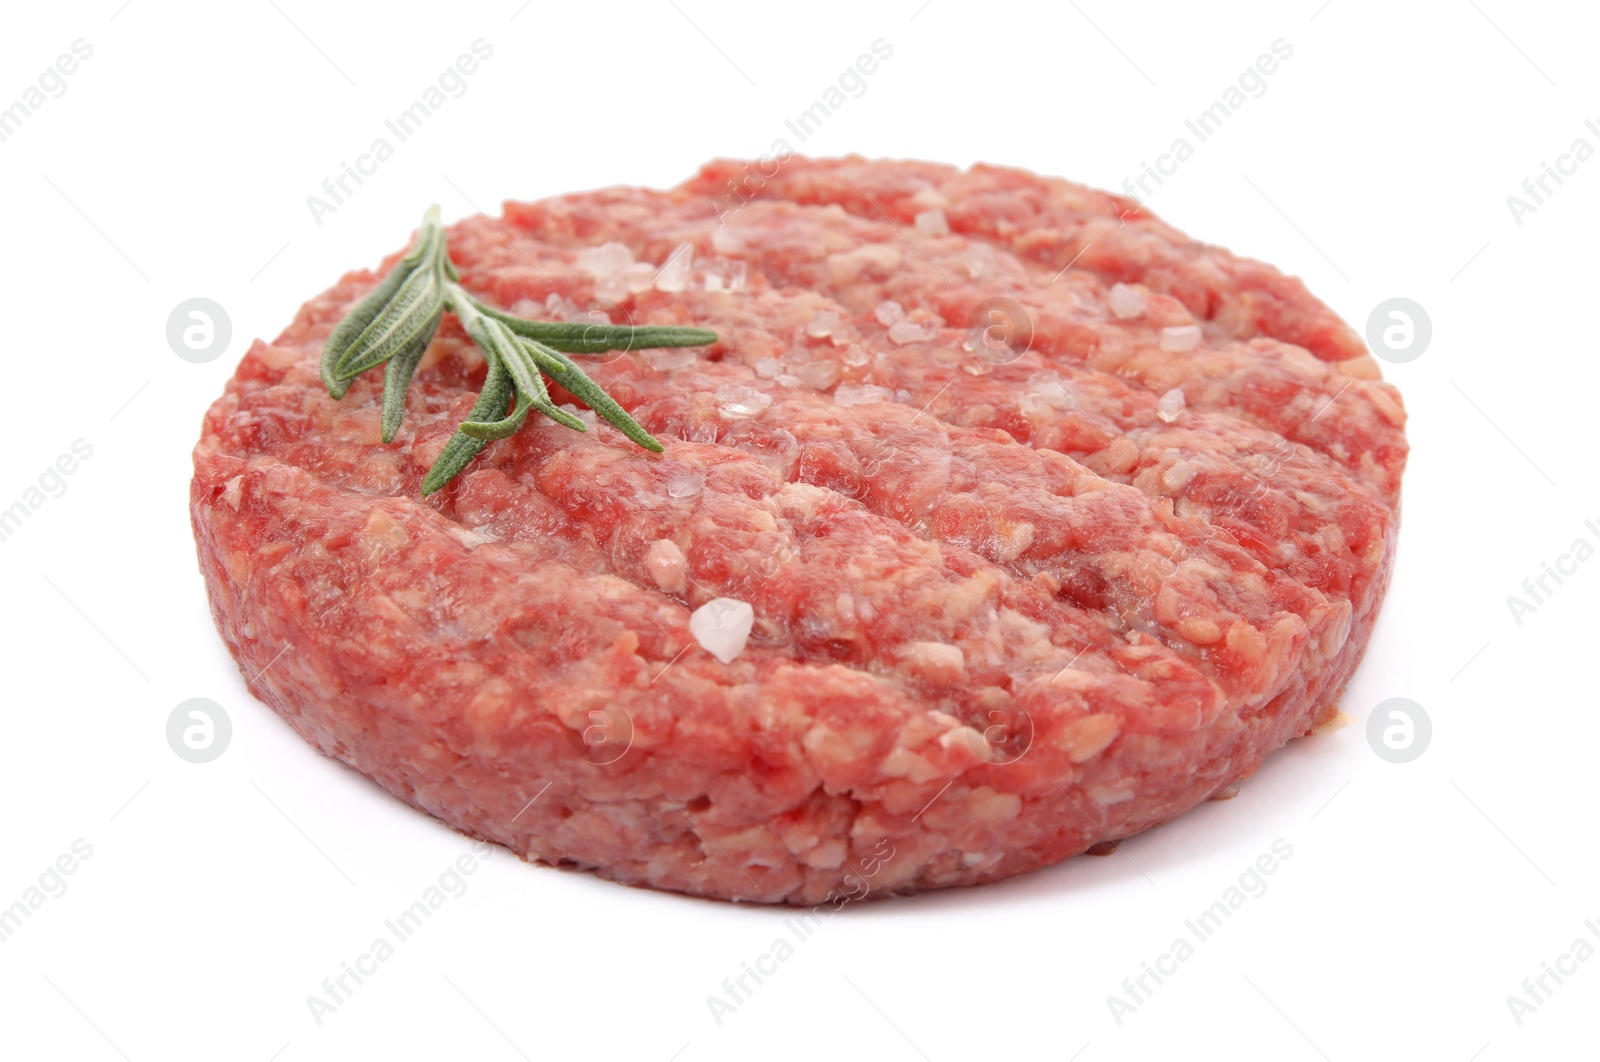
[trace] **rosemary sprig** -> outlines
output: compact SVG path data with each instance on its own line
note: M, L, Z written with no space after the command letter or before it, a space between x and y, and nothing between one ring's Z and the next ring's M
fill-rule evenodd
M321 377L331 397L341 399L356 376L385 364L381 425L382 442L393 442L402 421L409 384L446 311L453 312L486 359L488 373L476 403L424 478L421 493L426 496L450 482L490 441L507 438L521 428L530 412L537 412L575 430L586 431L585 423L553 404L543 378L549 376L640 447L659 453L663 447L568 356L640 349L705 345L718 339L713 331L685 327L596 325L525 320L486 305L459 286L459 275L449 257L437 206L429 208L412 247L371 293L333 329L321 358Z

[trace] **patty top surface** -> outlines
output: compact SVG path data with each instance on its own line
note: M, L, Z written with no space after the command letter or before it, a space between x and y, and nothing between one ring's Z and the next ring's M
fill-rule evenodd
M323 673L298 678L420 704L421 690L470 690L466 712L439 719L459 748L495 749L540 711L581 722L597 703L626 714L636 763L673 739L681 771L686 748L738 742L754 788L792 798L810 786L848 787L870 770L915 782L946 772L1010 763L1009 788L1043 787L1119 738L1192 732L1224 714L1255 710L1336 657L1382 596L1406 451L1403 407L1355 334L1292 277L1191 240L1119 197L1005 168L791 158L780 166L718 161L672 191L619 188L507 206L503 218L472 217L450 228L449 250L468 292L520 315L554 320L602 305L613 322L706 326L721 337L711 348L630 352L580 363L667 448L650 455L586 412L587 435L535 417L513 438L492 444L448 488L421 500L419 482L472 404L486 367L449 316L411 384L404 425L394 445L379 443L380 372L366 373L337 403L323 391L316 366L327 333L379 276L356 272L307 305L274 344L255 344L208 417L196 456L198 485L223 497L258 548L230 564L294 569L261 608L302 611L324 650ZM701 649L688 629L692 609L718 596L749 602L756 616L748 647L729 664ZM1003 318L1014 345L983 357L983 327Z

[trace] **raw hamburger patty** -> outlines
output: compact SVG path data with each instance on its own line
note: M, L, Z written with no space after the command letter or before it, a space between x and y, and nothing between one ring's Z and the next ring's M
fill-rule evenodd
M452 227L449 248L469 292L525 316L552 318L614 299L613 320L714 328L717 345L584 359L595 379L667 446L651 455L584 411L588 435L536 418L424 501L418 485L482 386L485 364L449 316L416 375L400 437L379 444L380 372L363 375L337 403L318 382L318 357L330 330L379 277L358 271L306 305L274 344L255 343L207 417L195 457L191 512L214 617L255 693L317 747L455 827L541 861L591 868L614 880L719 898L795 904L978 883L1021 874L1170 819L1254 772L1268 753L1327 719L1364 649L1392 568L1405 443L1403 406L1354 333L1292 277L1191 240L1117 196L1004 168L792 158L762 184L741 163L717 162L672 191L619 188L520 205ZM690 612L719 596L751 604L755 627L743 654L724 664L690 634ZM1031 325L1031 349L989 352L968 325L989 298L1008 298Z

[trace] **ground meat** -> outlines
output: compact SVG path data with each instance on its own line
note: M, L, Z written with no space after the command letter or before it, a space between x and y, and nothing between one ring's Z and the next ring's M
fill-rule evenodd
M1001 168L791 158L764 180L745 164L719 161L670 192L625 188L510 205L501 219L469 218L450 229L450 250L469 292L525 316L561 318L600 304L618 322L697 325L720 333L711 348L633 352L585 361L593 376L667 446L651 455L586 413L587 435L536 418L425 501L419 483L482 386L485 363L449 317L417 372L397 442L379 443L380 372L363 375L337 403L320 386L317 361L326 336L379 275L357 271L308 304L274 344L255 343L207 417L195 457L191 512L214 617L255 693L319 748L457 828L543 862L583 866L615 880L719 898L812 905L871 886L870 896L985 882L1045 866L1172 818L1252 773L1268 753L1329 717L1366 644L1392 568L1405 444L1403 406L1350 329L1291 277L1186 238L1123 198ZM718 598L748 604L755 616L745 648L725 664L691 632L691 614ZM998 298L1007 327L986 335Z

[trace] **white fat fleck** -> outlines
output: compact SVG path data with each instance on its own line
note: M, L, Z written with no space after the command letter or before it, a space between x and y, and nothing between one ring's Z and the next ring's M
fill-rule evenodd
M743 652L753 626L754 614L752 606L745 602L730 598L715 598L694 610L690 616L689 627L698 644L724 664L730 663Z
M933 237L940 237L949 235L950 231L947 219L942 209L936 208L920 211L914 215L914 226L919 233Z
M661 539L652 543L646 554L646 566L657 586L664 591L671 593L682 592L686 584L687 560L681 549L671 539Z
M1167 468L1162 475L1162 484L1168 492L1174 495L1181 493L1193 479L1198 470L1190 461L1180 459Z
M1117 283L1108 292L1107 305L1112 315L1121 320L1132 320L1144 316L1148 308L1148 295L1146 289L1140 286Z
M1171 326L1163 328L1160 335L1160 345L1163 350L1181 352L1192 350L1200 344L1202 335L1199 325L1184 325L1182 326Z
M965 653L960 647L946 643L930 641L918 641L912 643L914 649L919 656L942 677L952 682L961 680L965 673Z
M1057 409L1070 408L1073 404L1072 398L1066 388L1058 378L1042 377L1033 381L1028 388L1018 399L1019 410L1030 419L1044 419L1054 417Z
M1164 422L1169 424L1177 421L1182 415L1186 407L1186 398L1184 392L1181 388L1173 388L1162 395L1156 403L1156 414Z
M1031 522L1023 521L1005 524L997 530L996 536L998 548L997 559L1006 563L1016 560L1032 543L1035 533L1035 525Z
M241 490L242 474L226 481L223 496L228 505L235 511L239 510L241 502Z
M446 528L447 533L466 549L471 550L482 544L498 541L497 537L492 532L455 525Z

